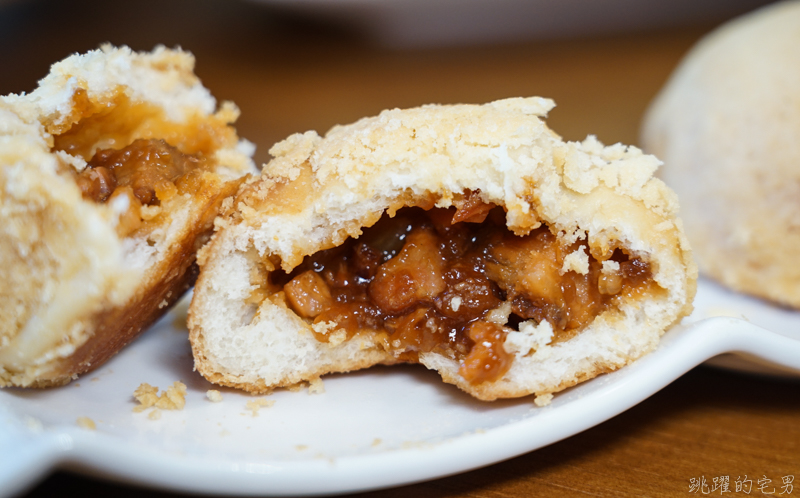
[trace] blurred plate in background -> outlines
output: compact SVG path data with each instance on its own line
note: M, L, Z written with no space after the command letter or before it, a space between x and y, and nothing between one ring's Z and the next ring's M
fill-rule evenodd
M768 3L763 0L707 0L700 2L689 0L676 0L669 2L652 2L636 0L375 0L254 0L261 3L361 30L386 45L402 48L446 45L506 42L532 38L549 38L580 37L654 28L718 22Z

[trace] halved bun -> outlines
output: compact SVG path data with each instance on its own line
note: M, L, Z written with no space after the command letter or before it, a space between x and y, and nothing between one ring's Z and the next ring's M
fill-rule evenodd
M197 369L212 382L258 392L381 363L419 361L468 393L483 400L554 392L627 364L655 348L663 331L690 311L695 288L696 270L676 216L677 200L661 181L651 177L660 161L623 144L604 148L593 136L581 143L565 142L540 119L555 105L549 99L515 98L482 105L427 106L405 110L390 110L347 126L336 126L323 139L313 132L294 135L272 147L273 158L258 180L244 186L218 224L218 230L198 258L201 269L190 310L190 336ZM333 306L400 306L348 322L345 315L304 308L315 289L331 293ZM335 275L361 256L345 252L365 246L384 249L381 269ZM597 279L616 279L627 263L642 269L641 280L599 294ZM598 302L586 304L595 314L580 317L580 306L570 307L567 288L585 289ZM378 230L398 230L393 218L402 221L399 245L389 251ZM556 279L552 301L524 294L539 292L537 280ZM341 287L348 278L353 281L366 276L361 291ZM447 337L451 330L450 346L425 344L433 337ZM328 282L296 291L304 278L309 282ZM475 323L483 323L492 336L485 340ZM447 284L425 281L432 275L449 279ZM515 256L522 262L523 271L511 272ZM557 262L535 259L533 255L552 254ZM419 269L392 270L415 261ZM483 266L483 270L470 270L463 260ZM424 246L431 257L410 252ZM505 365L489 372L500 356ZM459 309L470 315L458 323ZM454 239L461 249L446 249Z
M100 50L72 56L55 65L33 93L0 97L0 282L0 386L42 387L62 384L100 365L165 312L193 282L196 275L195 252L208 238L222 199L234 194L244 175L256 171L251 159L253 145L239 139L232 125L239 111L229 102L216 109L216 102L193 73L194 59L189 53L159 47L151 53L134 53L130 49L105 46Z

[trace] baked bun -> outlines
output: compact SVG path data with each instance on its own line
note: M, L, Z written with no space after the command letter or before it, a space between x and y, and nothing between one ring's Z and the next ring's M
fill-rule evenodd
M42 387L62 384L100 365L166 311L192 283L196 276L195 251L207 240L222 200L235 192L245 174L256 171L250 158L254 146L238 138L232 125L239 111L228 102L217 111L214 99L193 73L194 59L190 54L161 47L150 53L133 53L130 49L105 46L100 50L70 57L56 64L31 94L0 97L0 317L0 386Z
M774 4L730 22L701 40L685 58L649 109L641 131L644 149L661 158L666 163L659 175L679 194L687 236L691 242L701 271L730 287L786 305L800 308L800 265L796 264L800 243L800 78L800 1Z
M563 142L541 119L555 104L544 98L515 98L482 105L427 106L406 110L390 110L347 126L336 126L323 139L314 132L295 135L275 145L260 179L243 187L198 258L201 270L190 309L189 327L196 368L210 381L257 393L318 378L324 374L399 362L418 362L438 371L444 380L483 400L554 392L624 365L655 348L664 330L690 311L697 273L676 217L677 198L653 175L659 160L622 145L604 147L592 136L581 143Z

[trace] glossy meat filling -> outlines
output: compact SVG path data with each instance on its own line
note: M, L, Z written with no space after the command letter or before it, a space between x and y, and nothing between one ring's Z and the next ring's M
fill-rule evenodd
M200 154L185 154L161 140L155 139L133 141L131 145L119 150L111 149L98 150L85 169L76 175L76 180L84 198L100 203L110 202L121 196L127 197L127 208L121 215L118 230L123 236L132 232L142 225L142 206L156 206L177 194L194 192L197 175L209 166Z
M649 265L616 249L606 255L615 271L602 271L603 264L591 254L584 240L565 247L545 225L526 236L517 236L507 230L503 209L479 202L465 202L457 209L404 208L393 219L386 216L356 239L350 239L341 246L312 255L290 274L272 272L266 285L284 291L288 305L300 316L315 323L315 337L322 342L347 340L365 329L377 335L384 348L401 361L417 361L420 352L437 352L460 362L459 374L471 384L497 380L510 368L513 357L503 347L509 329L524 321L548 321L554 329L554 342L566 339L584 328L616 299L640 291L652 279ZM589 267L585 274L562 270L566 256L582 249L588 255ZM504 304L512 310L504 326L489 319L488 313Z

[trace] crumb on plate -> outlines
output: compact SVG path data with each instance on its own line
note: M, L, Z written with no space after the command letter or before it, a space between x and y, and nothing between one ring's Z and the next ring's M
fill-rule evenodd
M88 417L82 416L77 418L77 425L83 429L92 430L96 430L96 425L94 421Z
M321 394L325 392L323 382L321 378L317 378L309 381L308 394Z
M256 417L261 407L270 407L275 404L275 400L269 400L262 398L247 402L246 409L251 411L252 417Z
M140 404L134 407L134 412L141 412L148 408L153 407L169 410L182 410L185 405L185 397L187 390L186 385L179 381L175 381L172 386L158 394L158 387L152 386L146 383L142 383L134 392L134 397Z

